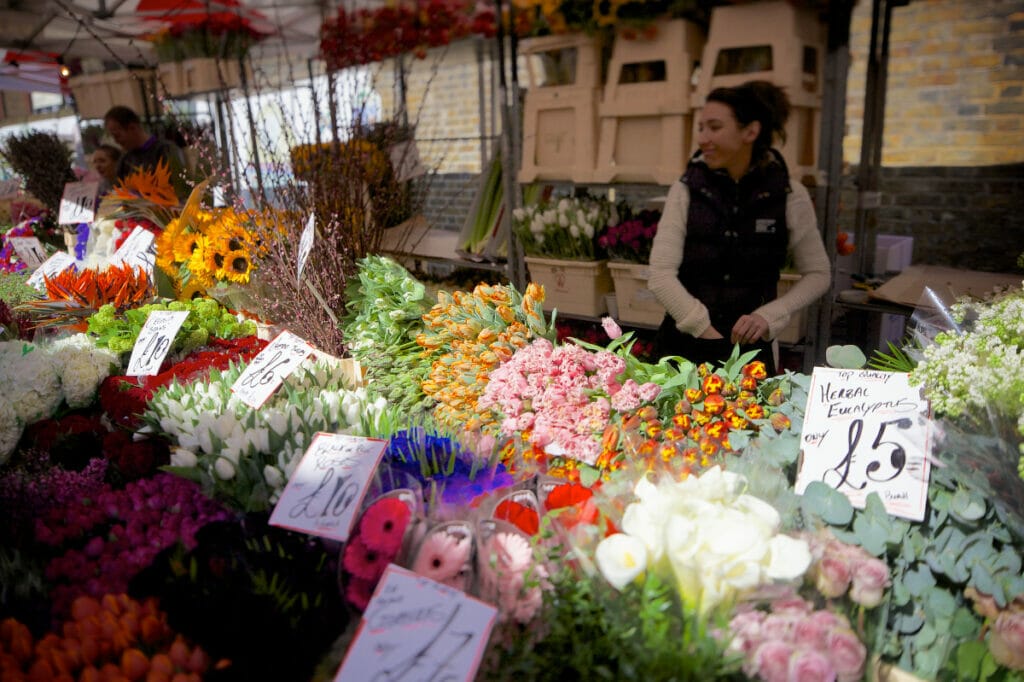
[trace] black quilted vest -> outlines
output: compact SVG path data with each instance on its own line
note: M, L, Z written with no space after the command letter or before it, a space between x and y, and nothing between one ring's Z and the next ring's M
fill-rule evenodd
M788 171L780 154L773 149L736 183L725 171L712 170L694 156L681 180L690 189L683 259L677 276L685 288L708 307L713 327L727 337L739 317L776 298L777 282L787 254L788 240L786 205L790 191Z

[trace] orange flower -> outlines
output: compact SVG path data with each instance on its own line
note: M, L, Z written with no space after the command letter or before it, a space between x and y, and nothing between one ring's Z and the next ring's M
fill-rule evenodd
M761 405L754 403L745 408L746 415L750 419L761 419L765 417L765 413L764 409Z
M691 404L700 402L703 398L703 394L700 389L696 388L687 388L684 394L687 400Z
M766 367L763 361L756 360L744 366L741 373L745 376L749 376L759 380L765 379L767 376Z
M162 158L154 168L139 167L116 185L110 194L113 198L121 200L133 200L141 198L159 206L170 208L178 205L178 199L170 180L170 173L168 165Z
M725 422L721 421L716 421L709 424L704 427L704 431L706 435L717 440L722 438L727 433L727 426Z
M720 443L716 439L705 436L706 437L700 439L699 444L700 451L706 456L711 456L717 453L720 448Z
M713 394L717 394L721 392L725 384L724 380L720 375L712 374L703 379L702 388L705 394L709 395Z
M684 430L688 430L691 426L691 419L689 414L680 414L678 413L672 416L672 421L674 425Z
M776 431L780 432L790 427L792 422L788 416L780 412L775 412L770 417L770 421L772 426Z
M722 395L718 393L711 393L705 399L703 405L703 410L709 414L716 415L722 412L725 408L726 402Z

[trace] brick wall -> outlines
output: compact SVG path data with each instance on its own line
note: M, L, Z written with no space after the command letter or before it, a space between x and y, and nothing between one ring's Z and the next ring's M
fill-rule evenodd
M882 159L884 166L981 166L1024 161L1024 0L914 0L906 6L893 9ZM847 134L844 140L844 157L847 162L859 163L864 105L866 61L870 43L871 0L861 0L854 10L850 41L852 61L847 86Z

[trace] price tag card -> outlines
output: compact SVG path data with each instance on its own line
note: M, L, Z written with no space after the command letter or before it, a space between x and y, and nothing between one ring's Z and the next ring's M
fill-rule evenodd
M297 281L301 282L302 273L313 246L315 235L315 215L311 214L307 222L301 235L300 240L297 258Z
M230 388L245 404L258 409L281 384L315 349L298 336L285 330L276 337L253 359Z
M392 145L388 150L391 163L396 178L396 182L400 183L426 174L426 168L422 165L415 140L410 140Z
M27 280L27 284L41 291L45 288L45 282L44 277L51 278L70 267L74 267L76 263L75 259L65 251L58 251L38 267Z
M141 267L152 278L155 264L156 252L155 236L149 230L137 225L113 255L111 261L115 263L125 263L133 267Z
M59 208L58 223L62 225L93 222L95 215L95 202L100 184L96 181L84 181L82 182L72 182L65 185Z
M364 614L354 639L333 682L364 682L368 680L389 680L420 681L437 680L470 682L474 678L497 614L496 608L449 587L391 564L387 568Z
M271 515L269 523L294 530L343 542L347 540L357 512L360 508L369 483L386 448L388 441L340 434L317 433L293 473Z
M889 514L919 521L924 517L930 469L930 407L919 388L909 385L909 374L868 370L853 370L816 367L813 372L801 437L801 462L794 489L801 495L812 481L821 481L845 494L854 506L862 509L870 492L877 492Z
M47 259L45 250L41 243L37 237L32 236L30 237L8 237L8 240L20 259L31 269L36 269L42 265Z
M173 344L174 338L190 311L176 311L154 310L150 313L135 342L126 372L126 376L149 376L157 374L163 361Z

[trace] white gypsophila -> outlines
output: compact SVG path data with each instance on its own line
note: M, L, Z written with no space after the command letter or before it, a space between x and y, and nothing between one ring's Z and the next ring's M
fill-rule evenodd
M4 395L0 394L0 465L4 464L13 452L22 435L23 426L10 402Z
M52 357L45 349L22 341L0 342L0 386L4 386L6 396L22 423L28 425L53 416L63 400L58 372Z
M48 349L60 376L64 398L70 408L80 408L88 406L95 400L99 385L119 367L119 356L107 348L97 348L87 334L77 334L54 342Z

